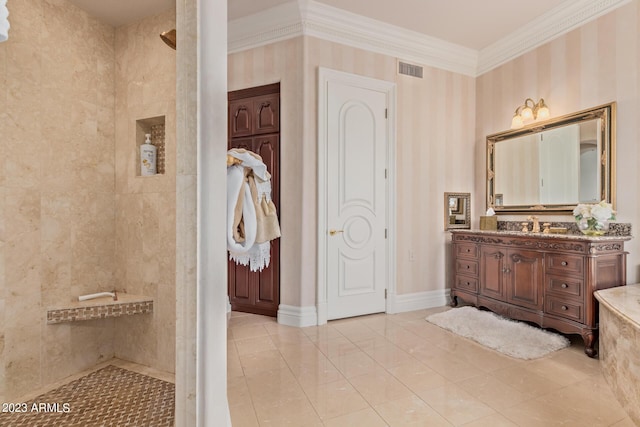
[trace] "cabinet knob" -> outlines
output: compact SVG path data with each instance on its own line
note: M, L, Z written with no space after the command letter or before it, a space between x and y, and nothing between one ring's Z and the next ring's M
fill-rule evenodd
M469 269L470 269L470 265L467 265L466 268Z
M465 251L470 252L470 249L469 248Z
M561 264L562 266L566 266L569 264L565 261L562 261Z
M469 286L470 286L470 282L466 282L466 285Z
M568 307L564 305L560 308L564 311L568 310Z
M566 283L562 283L561 287L564 289L568 288L568 285Z

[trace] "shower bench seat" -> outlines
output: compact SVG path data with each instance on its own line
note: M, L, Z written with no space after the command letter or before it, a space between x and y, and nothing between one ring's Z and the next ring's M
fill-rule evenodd
M118 293L118 300L114 300L110 297L103 297L80 302L71 302L61 307L51 308L47 310L47 324L92 320L116 317L127 315L146 314L153 313L153 298L146 296Z

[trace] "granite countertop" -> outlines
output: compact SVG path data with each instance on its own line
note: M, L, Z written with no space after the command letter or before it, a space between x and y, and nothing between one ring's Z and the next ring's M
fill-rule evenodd
M594 293L596 299L610 310L630 322L636 329L640 330L640 283L631 285L616 287L607 289L599 290Z
M574 240L593 241L618 241L622 240L627 241L632 239L632 236L607 235L601 236L589 236L582 234L561 234L524 232L520 231L485 230L463 229L451 229L451 233L469 233L502 236L530 237Z

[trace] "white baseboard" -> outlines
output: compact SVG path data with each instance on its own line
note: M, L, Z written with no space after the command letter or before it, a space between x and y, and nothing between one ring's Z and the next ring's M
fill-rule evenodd
M298 327L317 326L317 311L315 306L310 306L302 307L280 304L278 309L277 318L278 323L288 326Z
M387 313L392 314L444 306L450 303L450 289L443 289L443 290L419 292L418 293L402 294L389 294L387 298Z

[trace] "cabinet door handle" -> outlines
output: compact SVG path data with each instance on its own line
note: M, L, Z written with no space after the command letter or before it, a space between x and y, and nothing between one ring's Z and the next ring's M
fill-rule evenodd
M566 266L569 264L565 261L562 261L561 264L562 266Z
M564 311L568 310L568 307L564 305L560 308Z
M466 282L466 285L469 286L470 286L470 282Z
M511 270L507 267L504 267L502 270L503 273L510 273Z
M568 288L568 285L566 283L562 283L561 287L564 289Z
M470 269L470 265L466 265L466 268L469 269Z

